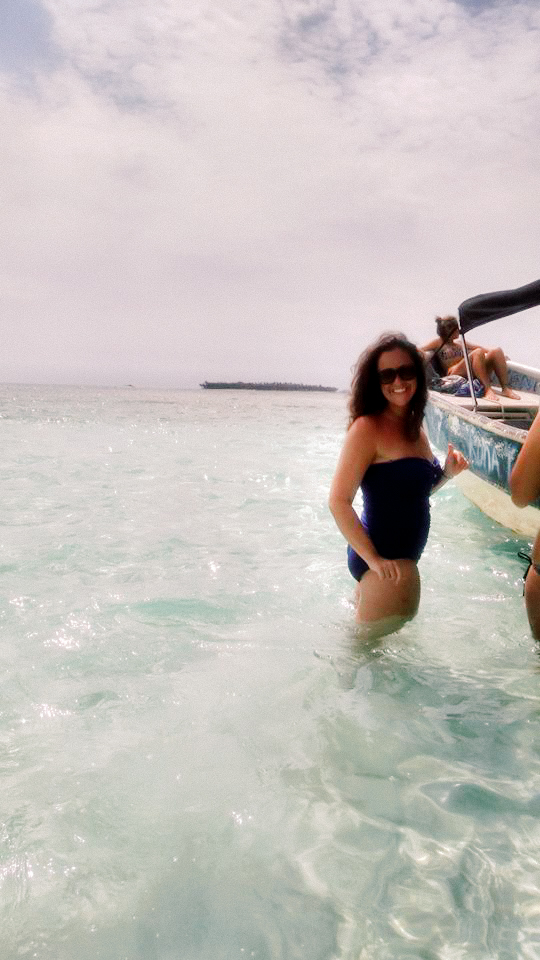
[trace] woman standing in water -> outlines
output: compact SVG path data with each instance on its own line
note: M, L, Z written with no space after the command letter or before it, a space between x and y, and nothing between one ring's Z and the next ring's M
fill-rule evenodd
M510 488L513 502L519 507L526 507L540 496L540 413L538 413L530 429L516 460L510 476ZM533 547L531 563L525 577L525 600L527 612L532 634L535 639L540 639L540 531L536 537Z
M417 613L420 595L420 582L417 565L427 540L430 522L429 497L433 490L468 466L466 459L450 445L443 470L434 457L422 425L427 396L425 368L419 350L402 334L385 334L360 357L354 372L349 403L349 426L330 492L329 506L339 528L348 543L349 571L358 582L356 620L380 635L396 629ZM364 510L360 521L352 505L359 486L363 492Z

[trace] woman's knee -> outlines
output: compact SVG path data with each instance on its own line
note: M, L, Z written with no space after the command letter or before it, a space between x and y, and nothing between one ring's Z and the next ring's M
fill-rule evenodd
M474 349L469 353L469 357L472 361L481 362L485 362L486 356L486 351L482 348L479 347Z
M473 372L483 374L486 368L486 353L480 348L476 348L470 352L469 357L470 362Z

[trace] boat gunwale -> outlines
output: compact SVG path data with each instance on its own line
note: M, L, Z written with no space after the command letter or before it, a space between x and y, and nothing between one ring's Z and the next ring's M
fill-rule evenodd
M471 424L488 432L499 436L504 439L513 439L522 445L528 433L528 430L508 424L494 417L486 416L484 412L470 409L452 402L451 395L445 395L428 389L428 403L432 403L448 413L464 419ZM519 408L513 408L520 412Z

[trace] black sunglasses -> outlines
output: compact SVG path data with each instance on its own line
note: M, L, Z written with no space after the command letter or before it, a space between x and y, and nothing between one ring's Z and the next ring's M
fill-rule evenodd
M390 367L378 371L379 380L381 384L386 385L393 383L397 376L403 381L410 381L416 378L416 367L412 364L404 364L397 368Z

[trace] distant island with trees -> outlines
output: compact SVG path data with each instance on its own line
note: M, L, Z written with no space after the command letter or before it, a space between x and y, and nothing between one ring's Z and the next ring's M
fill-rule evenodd
M210 382L206 381L199 385L204 389L226 389L249 390L284 391L306 391L329 392L336 392L338 388L319 385L309 385L303 384L274 382L270 383L264 382Z

